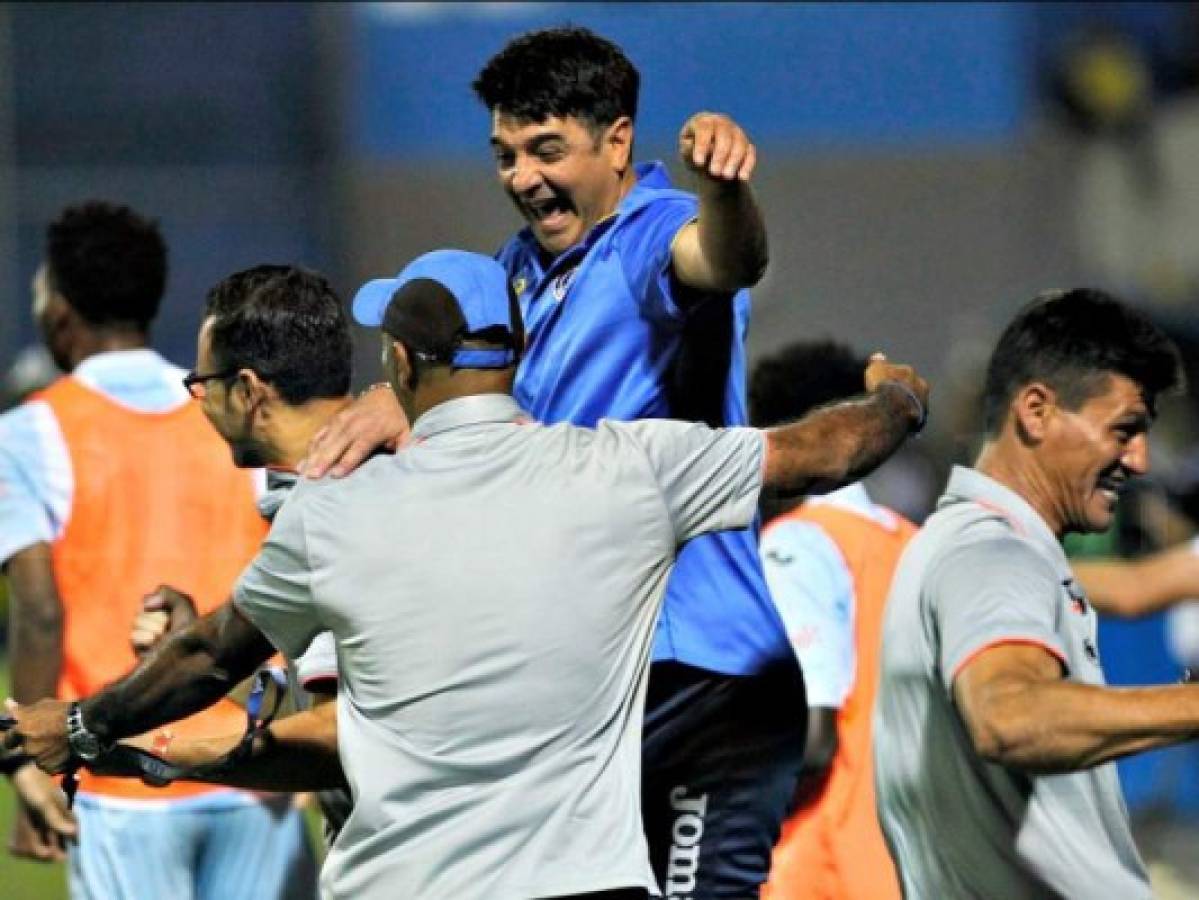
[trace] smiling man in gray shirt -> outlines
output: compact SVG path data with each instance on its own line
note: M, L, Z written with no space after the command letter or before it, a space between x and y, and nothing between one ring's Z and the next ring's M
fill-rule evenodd
M1179 381L1177 350L1147 319L1099 292L1082 290L1043 296L1024 309L1003 334L990 362L985 393L988 438L974 469L956 468L935 512L904 553L892 584L884 626L881 684L875 711L874 764L880 820L907 898L1123 898L1151 897L1147 873L1133 841L1116 771L1115 758L1199 736L1199 688L1187 685L1129 690L1106 688L1098 654L1095 613L1073 576L1059 540L1065 533L1101 531L1110 526L1118 493L1128 479L1148 470L1147 434L1157 396Z
M413 422L412 439L397 454L375 457L349 478L302 482L279 512L264 548L240 580L231 604L169 640L141 672L81 704L82 724L102 742L151 727L197 700L195 685L238 677L271 653L268 642L294 654L321 631L333 632L339 662L338 750L353 793L353 811L328 856L321 886L329 897L512 900L572 896L643 899L654 886L640 814L640 728L655 617L679 546L699 533L750 526L762 486L793 492L854 480L886 457L923 418L927 387L910 369L875 358L865 372L866 395L770 431L665 421L601 422L595 429L533 423L509 394L523 335L502 268L488 256L440 250L417 259L397 277L368 284L354 303L358 320L383 327L384 364L392 387ZM11 738L51 771L68 761L61 708L49 703L21 709ZM170 713L145 703L157 695Z

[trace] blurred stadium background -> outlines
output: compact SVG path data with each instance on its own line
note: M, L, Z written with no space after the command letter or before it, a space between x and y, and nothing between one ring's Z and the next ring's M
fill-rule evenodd
M1199 355L1199 6L1184 3L770 4L429 3L398 4L0 4L0 370L9 403L42 373L28 307L44 226L63 205L93 196L123 201L160 220L172 254L172 275L154 344L176 362L190 367L204 289L229 271L265 261L299 262L324 270L346 295L365 277L394 272L411 256L444 244L491 252L517 223L493 180L486 115L468 88L480 65L515 32L565 22L586 25L622 44L643 75L636 156L673 158L676 132L687 115L702 108L728 112L746 128L761 150L757 183L771 229L772 269L756 293L751 356L804 336L832 335L916 364L935 380L931 430L888 479L883 498L920 516L949 463L969 456L976 427L973 393L988 344L1017 306L1042 288L1088 283L1106 287L1144 304L1175 331L1193 365ZM1197 896L1199 865L1191 848L1199 822L1199 748L1182 747L1122 764L1125 790L1162 896ZM1135 499L1114 535L1077 545L1076 551L1138 553L1190 533L1199 507L1197 421L1191 402L1178 400L1166 412L1155 450L1159 473ZM1103 627L1104 664L1114 682L1165 682L1199 654L1194 614L1184 612ZM6 897L53 897L62 879L0 858L0 892ZM357 382L375 380L376 344L365 334L358 346Z

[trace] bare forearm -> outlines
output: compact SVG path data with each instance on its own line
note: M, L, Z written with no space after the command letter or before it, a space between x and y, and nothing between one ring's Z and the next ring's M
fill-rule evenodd
M1199 597L1199 557L1189 544L1138 560L1109 560L1077 561L1071 566L1089 598L1099 612L1114 616L1131 617L1150 615L1181 601Z
M1091 767L1135 753L1176 744L1199 736L1199 686L1183 685L1142 688L1107 688L1063 680L1003 690L989 701L990 708L971 731L980 754L996 763L1034 772L1067 772Z
M734 181L730 182L705 182L699 190L700 208L697 224L699 246L709 266L714 289L732 291L757 284L765 272L768 260L767 234L764 220L749 182Z
M764 483L769 490L786 495L830 490L862 478L884 461L897 449L914 425L913 404L902 388L887 384L868 396L816 410L795 423L767 430L769 449Z
M104 740L113 740L144 732L163 724L188 716L213 704L273 654L273 649L261 634L237 614L229 603L168 639L128 675L82 703L84 722Z
M48 544L40 543L19 552L11 558L6 568L9 584L9 649L12 697L20 703L28 703L47 697L55 696L63 662L63 610L54 579L50 550Z
M318 707L273 722L265 734L256 739L250 755L226 771L201 777L196 780L250 789L274 791L306 791L347 787L337 751L335 709ZM164 755L170 762L189 767L209 765L221 759L237 745L241 738L240 733L210 738L173 741Z

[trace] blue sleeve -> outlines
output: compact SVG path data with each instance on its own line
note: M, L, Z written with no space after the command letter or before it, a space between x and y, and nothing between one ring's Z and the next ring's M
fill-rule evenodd
M650 319L679 322L686 316L677 294L681 287L671 274L671 250L673 242L680 230L698 216L698 204L695 198L680 195L658 199L629 214L615 240L623 273L630 291L644 315Z
M55 435L48 433L58 426L46 404L30 404L15 409L0 417L0 563L5 563L15 554L36 543L53 541L57 537L56 518L51 495L54 483L60 487L61 505L69 503L69 464L64 447L49 447L46 442ZM57 472L57 478L47 471L48 467L60 467L67 465L67 472Z

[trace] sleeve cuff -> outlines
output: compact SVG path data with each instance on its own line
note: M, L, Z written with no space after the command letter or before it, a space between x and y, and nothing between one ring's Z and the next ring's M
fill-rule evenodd
M952 686L957 677L965 668L986 651L1003 645L1021 645L1038 647L1056 658L1062 666L1065 673L1069 674L1070 668L1065 652L1058 644L1036 636L1006 636L989 640L962 653L949 670L945 685L948 690L952 690Z

